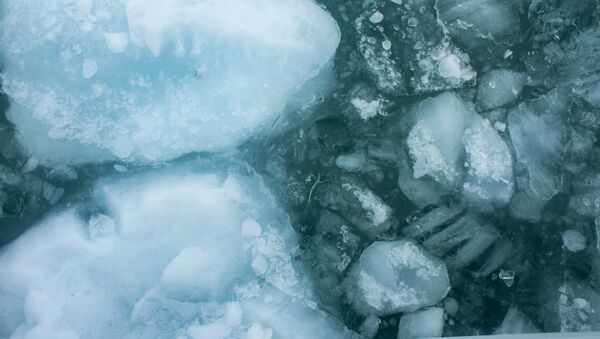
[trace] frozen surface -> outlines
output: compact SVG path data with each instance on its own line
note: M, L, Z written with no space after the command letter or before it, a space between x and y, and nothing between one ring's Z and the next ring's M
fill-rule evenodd
M258 1L238 0L226 3L214 0L139 1L133 0L71 1L14 0L2 2L2 37L3 90L11 97L12 104L7 116L18 127L22 142L32 154L44 162L77 163L117 159L142 162L168 160L193 151L217 151L236 145L263 126L270 126L289 98L309 79L315 77L333 56L341 36L334 19L311 0Z
M410 240L398 240L390 242L375 242L364 250L351 272L346 282L349 301L357 312L364 315L374 314L380 316L403 312L414 311L437 303L446 295L450 288L446 266L442 261L427 252Z
M315 308L310 285L302 268L293 258L297 249L296 237L285 214L280 211L258 177L248 172L213 165L202 170L193 170L187 166L101 180L95 184L93 196L84 204L76 204L50 215L5 249L0 258L0 291L1 319L0 336L18 338L136 338L144 337L219 338L231 337L274 338L336 337L343 338L353 335L334 320Z

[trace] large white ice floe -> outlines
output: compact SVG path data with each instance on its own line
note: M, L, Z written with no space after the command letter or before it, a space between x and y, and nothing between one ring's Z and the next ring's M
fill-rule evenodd
M233 166L205 166L201 171L184 166L103 179L95 184L92 196L84 203L73 204L49 216L3 250L0 259L0 337L27 338L188 338L346 338L355 335L318 309L312 299L311 286L296 259L298 244L286 214L279 209L259 178L240 164Z
M380 316L403 312L409 312L438 303L445 297L450 288L447 268L442 260L430 254L410 240L399 240L390 242L375 242L365 249L357 262L353 267L345 283L347 298L357 312L364 315L374 314Z
M316 76L332 58L340 40L340 32L333 18L311 0L235 0L227 2L215 0L176 0L167 2L159 0L85 0L31 1L9 0L1 4L3 90L12 98L8 117L19 129L21 140L31 154L43 161L73 163L120 159L135 161L168 160L193 151L217 151L235 145L264 126L270 126L292 95L310 79Z
M425 191L434 189L448 192L461 191L464 197L476 205L485 206L492 204L498 206L506 205L512 196L514 185L511 153L506 143L488 121L484 119L474 110L473 105L465 102L454 94L448 92L425 100L419 105L417 110L408 116L403 123L408 133L406 141L407 150L412 166L412 179L404 180L407 173L401 174L400 187L415 203L422 205L434 203L436 194L420 196ZM415 185L424 187L415 190ZM402 171L411 170L403 167ZM417 180L423 183L418 184Z

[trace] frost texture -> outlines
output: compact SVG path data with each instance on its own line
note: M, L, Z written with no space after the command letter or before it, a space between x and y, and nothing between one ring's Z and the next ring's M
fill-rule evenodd
M332 57L338 45L340 34L335 21L322 9L310 0L259 1L237 0L226 3L214 0L172 1L109 0L87 1L12 1L2 3L3 88L13 101L7 117L19 128L22 142L32 154L44 161L74 163L119 159L134 161L168 160L193 151L216 151L233 146L263 126L270 125L292 94L309 79L315 76Z

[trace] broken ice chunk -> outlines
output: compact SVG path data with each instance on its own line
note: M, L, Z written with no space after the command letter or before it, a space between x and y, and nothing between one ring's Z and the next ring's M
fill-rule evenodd
M506 69L495 69L484 74L479 81L478 90L478 100L484 109L488 110L503 106L514 101L520 94L526 82L526 74Z
M364 59L368 70L381 90L394 94L413 94L434 92L463 87L474 83L476 72L471 68L469 56L452 43L436 16L436 2L432 0L419 0L400 3L384 0L359 2L350 6L358 16L354 22L358 38L358 48Z
M129 35L126 33L105 33L104 35L108 49L112 52L117 54L125 52L127 48L129 41Z
M351 100L352 105L357 109L360 116L365 121L378 115L379 114L383 114L382 104L381 99L376 99L372 101L367 101L364 99L359 98L355 98Z
M472 202L481 205L482 203L491 202L499 206L504 206L509 202L513 192L514 186L513 182L512 157L509 149L504 141L490 125L489 121L481 119L473 119L463 135L463 142L465 149L466 156L465 160L468 165L466 178L464 179L463 190L463 195Z
M426 249L434 255L444 259L449 269L459 269L467 266L476 260L482 258L486 252L487 257L482 265L474 275L481 276L486 276L497 268L513 255L513 247L511 242L505 239L499 240L500 234L496 228L489 224L482 222L476 217L468 213L464 214L464 207L459 205L451 206L442 205L432 208L428 208L426 213L412 220L403 230L403 235L415 240L419 240ZM488 251L494 245L492 251Z
M407 138L407 144L410 155L414 162L413 167L414 177L418 179L427 175L447 188L453 188L460 179L463 165L460 159L463 152L463 147L461 140L468 121L475 113L469 110L461 100L452 93L443 93L436 97L425 100L414 115L416 120Z
M362 232L371 237L376 237L389 229L394 225L396 220L393 214L393 209L372 191L358 177L345 176L341 176L324 182L315 187L315 197L321 206L337 212L349 221Z
M236 0L227 4L217 0L176 1L168 3L159 0L141 1L78 1L88 4L82 13L70 0L47 1L41 0L24 1L12 0L1 2L2 88L10 97L11 103L7 116L19 130L19 139L28 151L43 163L83 163L119 159L142 162L169 160L194 151L217 151L235 146L250 135L271 124L292 96L310 79L318 75L333 56L340 39L339 29L329 14L311 0L294 0L255 2L248 0ZM314 92L312 86L304 91Z
M381 323L381 319L378 317L374 315L368 315L362 323L359 329L359 332L367 338L372 338L376 336L378 330Z
M582 30L593 22L593 15L591 15L597 8L597 1L593 0L580 0L576 2L556 0L532 0L528 10L528 14L533 41L540 43L546 43L558 40L563 41L577 26L577 31Z
M411 313L403 314L399 322L397 339L407 339L428 338L441 337L443 332L444 322L444 309L439 307L435 307Z
M439 18L450 35L476 57L483 59L493 57L500 60L503 56L502 52L507 48L519 42L520 36L520 14L521 6L518 1L508 0L445 0L436 2Z
M490 125L489 121L483 119L476 113L471 105L466 103L452 93L444 93L422 102L416 112L406 118L404 122L410 129L406 142L410 156L413 161L412 172L415 179L432 179L448 192L462 191L464 197L475 205L483 209L491 204L502 206L508 203L513 192L512 156L505 142ZM406 183L399 183L400 187L411 188Z
M444 263L411 241L404 240L389 242L375 242L364 250L357 263L353 267L346 281L346 294L351 304L358 313L365 315L374 314L380 316L401 312L414 311L426 306L432 305L440 301L450 289L447 270Z
M517 161L525 170L524 178L527 182L526 187L519 187L525 190L527 195L542 202L548 201L561 189L563 180L561 171L564 156L567 149L569 137L569 127L567 123L569 98L564 93L554 90L549 93L537 99L521 104L508 114L508 127L511 141L515 151Z

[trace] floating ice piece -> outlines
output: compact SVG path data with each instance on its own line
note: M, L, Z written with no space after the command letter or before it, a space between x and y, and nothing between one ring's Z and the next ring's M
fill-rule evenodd
M79 163L118 159L143 162L168 160L194 151L218 151L235 145L264 126L269 126L291 96L308 80L316 76L332 57L340 39L338 27L329 14L311 0L260 1L238 0L226 3L217 0L165 1L117 0L83 1L62 0L50 2L41 0L26 1L10 0L1 4L3 89L10 97L12 103L7 117L19 128L21 140L31 154L37 156L42 162Z
M508 114L508 126L510 137L516 156L515 160L523 166L526 172L525 179L528 183L523 188L528 196L543 203L551 198L561 190L563 178L561 172L563 159L568 146L569 134L569 127L567 123L569 98L559 90L554 90L540 98L521 104Z
M297 242L287 216L276 205L273 198L256 176L227 166L225 159L217 159L216 164L197 162L165 169L106 178L96 182L93 195L85 205L75 204L46 218L6 248L0 256L0 306L0 336L56 338L61 337L83 338L172 337L174 333L186 333L193 337L228 336L239 337L248 331L254 333L259 325L276 338L318 337L317 332L327 337L342 338L354 335L315 308L310 286L301 267L294 260Z
M444 322L444 308L436 307L405 314L400 318L397 339L407 339L428 338L441 337L443 332Z
M363 335L368 338L372 338L376 336L378 330L381 323L381 319L378 317L374 315L368 315L362 323L359 329L359 332Z
M538 328L534 325L532 321L525 316L519 309L512 305L507 312L501 324L492 334L498 335L503 334L515 334L536 333L540 332Z
M478 101L480 102L484 109L488 110L503 106L514 101L520 94L526 82L526 74L504 69L497 69L488 72L481 77L478 88Z
M380 316L396 313L413 311L437 303L446 295L450 288L446 266L442 261L427 252L410 240L399 240L391 242L376 242L365 249L357 263L353 267L346 283L346 294L355 310L359 313L365 315L374 314Z
M508 203L513 192L512 157L507 145L488 121L481 118L470 105L451 93L444 93L428 99L421 103L417 111L406 119L405 123L410 127L406 143L412 162L412 172L415 179L432 179L448 192L462 190L464 196L473 203L483 207L491 203L502 206ZM399 182L400 187L407 191L407 184ZM430 204L437 201L429 201Z
M576 230L568 230L564 232L563 231L562 236L563 244L566 249L572 252L579 252L584 250L587 246L585 237L582 233Z

